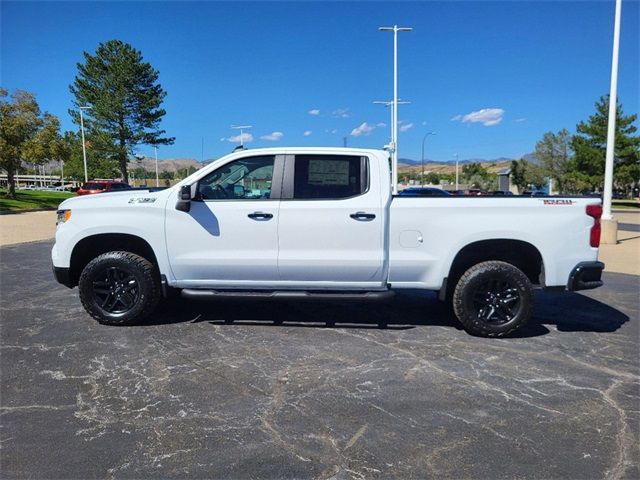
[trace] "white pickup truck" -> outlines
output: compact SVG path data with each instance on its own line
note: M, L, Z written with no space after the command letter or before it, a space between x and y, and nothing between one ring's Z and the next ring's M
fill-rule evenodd
M572 290L600 287L603 264L597 261L600 232L601 203L594 198L525 197L437 197L393 196L391 192L389 154L380 150L341 148L283 148L238 151L219 159L167 190L103 193L65 200L59 207L57 233L52 255L55 278L69 288L79 286L80 299L88 313L100 322L112 325L136 322L152 313L162 298L176 291L191 299L231 296L354 299L383 299L398 289L437 290L440 299L452 302L454 312L466 330L475 335L501 337L524 325L531 315L534 286Z

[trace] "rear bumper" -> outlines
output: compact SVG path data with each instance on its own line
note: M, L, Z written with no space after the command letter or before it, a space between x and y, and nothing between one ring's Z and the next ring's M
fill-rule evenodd
M68 287L68 288L72 288L75 286L72 282L70 276L70 268L58 267L53 266L53 273L55 278L57 282Z
M570 291L584 290L597 288L603 285L601 278L602 272L604 268L604 263L596 261L589 262L581 262L573 269L569 277L567 288Z

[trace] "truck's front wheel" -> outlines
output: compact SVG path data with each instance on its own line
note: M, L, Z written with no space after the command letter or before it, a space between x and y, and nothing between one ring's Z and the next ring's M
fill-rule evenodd
M124 325L133 323L142 319L152 313L160 300L160 287L156 272L152 263L140 256L129 252L119 251L113 251L102 254L88 263L82 272L79 281L79 292L81 301L85 309L90 315L101 323L109 325Z
M522 271L509 263L498 261L488 261L474 265L463 274L456 286L453 296L453 307L456 315L468 333L479 336L488 337L502 337L512 332L526 323L531 315L533 300L533 295L530 281Z

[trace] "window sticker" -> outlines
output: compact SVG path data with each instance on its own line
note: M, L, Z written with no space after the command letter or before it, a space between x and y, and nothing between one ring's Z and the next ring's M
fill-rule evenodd
M349 185L349 162L342 160L309 160L308 177L308 183L314 185L337 185L344 186Z

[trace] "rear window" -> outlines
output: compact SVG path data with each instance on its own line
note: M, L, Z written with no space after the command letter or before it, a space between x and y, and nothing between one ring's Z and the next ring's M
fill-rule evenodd
M88 190L104 190L106 186L106 184L102 183L85 183L82 188Z
M353 197L367 191L366 159L358 156L318 155L298 155L295 160L294 193L293 198L298 199L337 199Z

